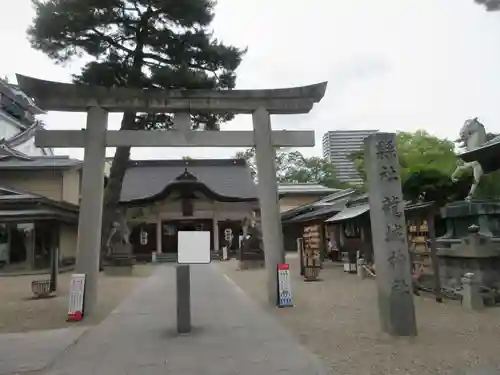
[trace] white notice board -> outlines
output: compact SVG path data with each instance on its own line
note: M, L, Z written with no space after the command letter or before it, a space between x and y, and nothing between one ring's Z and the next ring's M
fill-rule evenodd
M291 285L290 268L289 264L278 264L278 307L293 307Z
M207 264L211 262L210 247L210 231L178 231L178 264Z
M68 317L73 320L79 320L83 317L84 311L84 304L85 282L86 274L72 274L70 286L69 296Z

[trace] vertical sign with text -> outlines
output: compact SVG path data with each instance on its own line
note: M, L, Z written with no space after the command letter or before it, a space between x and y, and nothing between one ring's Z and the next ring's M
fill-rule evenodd
M278 280L278 307L293 307L291 286L291 282L290 269L289 264L278 264L277 274Z
M79 321L83 319L84 311L84 300L85 286L85 282L86 274L73 274L71 278L69 296L68 321Z

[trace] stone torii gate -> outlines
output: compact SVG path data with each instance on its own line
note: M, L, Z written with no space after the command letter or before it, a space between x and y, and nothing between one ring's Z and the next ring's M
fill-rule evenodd
M81 201L78 232L76 272L86 274L85 309L86 315L91 314L96 304L104 188L102 181L104 171L106 147L255 147L258 178L258 191L260 203L265 261L268 274L267 284L269 303L275 307L277 300L277 264L285 262L276 177L275 147L314 147L314 131L271 131L270 114L307 114L324 96L328 82L296 88L265 90L229 90L225 91L199 90L144 90L128 88L110 88L53 82L17 75L18 87L46 111L87 112L87 126L85 130L38 131L35 138L36 146L43 147L85 148L81 188ZM174 130L162 131L120 130L116 131L107 130L108 112L174 113ZM191 131L189 112L222 112L252 114L254 131Z

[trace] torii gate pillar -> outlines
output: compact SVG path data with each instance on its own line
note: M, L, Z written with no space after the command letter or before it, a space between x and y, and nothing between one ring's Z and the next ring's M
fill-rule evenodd
M279 202L278 189L276 176L275 149L272 144L270 115L265 109L261 108L252 114L255 139L256 157L258 184L258 191L260 204L261 226L267 276L267 286L268 300L271 306L276 305L278 297L277 274L277 265L285 262L285 257L283 235Z
M104 189L103 179L105 166L106 146L106 134L108 119L108 112L99 107L90 107L87 113L87 128L85 140L84 157L81 185L81 197L79 217L76 262L75 272L86 274L84 301L85 315L93 313L97 298L97 290L101 245L103 203Z

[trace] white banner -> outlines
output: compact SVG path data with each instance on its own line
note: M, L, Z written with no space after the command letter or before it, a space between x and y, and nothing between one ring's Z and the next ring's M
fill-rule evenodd
M82 320L84 311L84 304L85 282L86 274L72 274L70 286L69 297L68 320Z
M293 307L291 286L291 282L290 269L289 264L278 264L278 294L279 299L278 303L278 307Z

